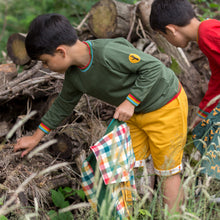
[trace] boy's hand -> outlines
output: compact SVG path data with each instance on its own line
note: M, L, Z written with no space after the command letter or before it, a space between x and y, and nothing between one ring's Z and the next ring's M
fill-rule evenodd
M126 121L128 120L133 116L135 107L132 103L127 100L126 100L117 107L113 117L116 119L118 119L120 121Z
M26 150L22 152L21 157L22 157L29 153L37 144L35 141L36 140L32 137L34 136L25 136L27 137L23 137L17 140L17 142L14 146L14 151L17 151L21 149L26 149Z
M21 149L25 149L26 150L22 152L21 157L22 157L29 153L33 148L37 146L37 145L40 141L41 139L45 134L44 132L39 129L37 129L35 133L34 132L33 136L26 136L18 139L16 144L14 146L14 150L15 152Z

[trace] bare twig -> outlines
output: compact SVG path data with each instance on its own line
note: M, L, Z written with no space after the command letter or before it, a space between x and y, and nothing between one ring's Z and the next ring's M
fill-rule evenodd
M87 203L83 202L85 203L80 203L71 205L65 208L59 210L59 213L64 213L68 211L72 211L71 210L84 208L91 207L90 203Z
M132 11L133 15L131 23L129 32L127 36L127 40L130 41L131 39L131 35L134 28L134 25L136 21L136 14L137 8L140 2L139 2L135 4L135 6Z
M90 16L90 12L88 12L86 16L84 18L76 28L76 30L81 30L82 27L86 21L89 17Z
M29 154L27 158L30 159L31 158L39 152L45 149L51 145L56 143L58 141L54 139L52 140L51 140L47 142L36 148L31 152Z
M28 120L34 115L38 112L35 111L31 111L33 112L29 112L31 113L27 115L21 120L17 122L19 123L16 123L8 133L6 137L6 140L10 139L18 128L20 127Z
M60 79L64 80L62 79L64 79L64 75L61 74L56 72L48 72L41 70L38 71L41 72L53 78Z

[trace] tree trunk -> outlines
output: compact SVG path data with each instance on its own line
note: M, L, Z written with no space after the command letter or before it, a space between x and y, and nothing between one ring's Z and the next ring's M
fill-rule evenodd
M132 25L133 17L133 11L136 5L132 5L120 2L113 0L101 0L92 7L90 11L90 15L88 21L88 23L90 30L95 37L100 38L106 38L125 37L129 34L131 23Z

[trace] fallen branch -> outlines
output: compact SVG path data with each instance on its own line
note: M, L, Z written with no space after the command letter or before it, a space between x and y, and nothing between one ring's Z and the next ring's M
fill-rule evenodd
M47 83L54 79L60 80L64 80L64 76L58 73L54 72L47 72L40 69L42 66L41 62L40 62L32 68L28 70L23 71L22 73L18 74L18 76L11 81L6 83L2 88L0 91L0 105L2 101L3 102L8 101L14 98L19 95L28 94L32 97L35 91L33 90L39 91L40 85L43 84ZM40 77L35 75L39 75L40 72ZM48 90L48 88L45 89ZM43 73L44 75L41 74Z

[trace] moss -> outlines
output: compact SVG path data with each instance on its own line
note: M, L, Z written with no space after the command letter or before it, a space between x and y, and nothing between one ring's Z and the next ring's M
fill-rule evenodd
M165 52L164 48L160 47L158 47L158 48L160 52L165 53Z
M174 71L176 75L180 75L181 73L181 69L179 65L176 60L172 57L171 58L172 62L170 68Z

